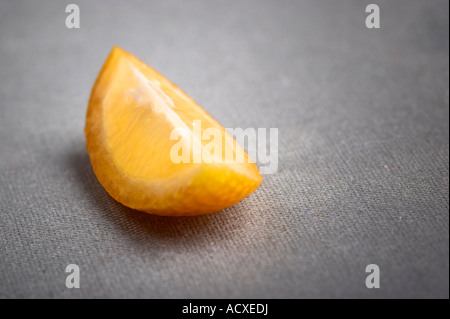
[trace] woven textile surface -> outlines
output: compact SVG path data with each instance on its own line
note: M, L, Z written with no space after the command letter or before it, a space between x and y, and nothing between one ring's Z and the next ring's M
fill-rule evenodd
M66 1L10 1L0 0L0 298L349 298L449 298L449 5L448 1L174 1L72 1L80 7L80 29L66 29ZM224 126L230 128L279 128L278 172L265 176L262 185L245 200L217 214L191 218L165 218L134 211L114 201L96 180L87 154L83 130L89 92L104 60L113 46L117 44L146 62L182 88ZM380 6L380 29L366 29L366 6L372 2ZM77 264L80 269L80 289L68 289L65 285L67 264ZM380 266L380 289L367 289L365 269L370 263Z

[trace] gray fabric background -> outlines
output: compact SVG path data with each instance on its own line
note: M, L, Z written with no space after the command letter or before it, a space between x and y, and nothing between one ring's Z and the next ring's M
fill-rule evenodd
M67 1L0 1L0 298L20 297L81 298L92 297L211 298L386 297L449 297L449 1L129 1L75 1L81 8L81 28L69 30L65 26ZM162 218L130 210L111 199L97 181L90 167L83 134L85 110L94 79L113 45L120 45L161 72L187 92L226 127L279 127L279 171L266 177L260 188L246 200L218 214L194 218ZM376 2L381 8L381 30L365 28L365 5ZM365 288L365 267L373 262L381 267L381 290ZM66 289L64 268L72 262L81 267L81 289Z

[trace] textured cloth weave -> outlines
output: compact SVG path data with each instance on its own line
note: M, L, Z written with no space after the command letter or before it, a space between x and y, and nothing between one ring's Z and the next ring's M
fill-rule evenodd
M207 298L440 297L449 298L449 1L376 1L381 11L381 29L368 29L365 25L367 1L74 1L81 9L81 29L66 29L65 1L0 1L0 298L88 298L92 297ZM91 169L83 132L86 107L91 88L101 66L113 45L119 45L159 71L189 94L225 127L279 128L279 166L276 174L265 175L263 184L250 197L221 213L193 218L164 218L133 211L114 201L99 184ZM81 273L81 289L66 289L65 266L77 263ZM377 264L381 271L381 289L366 289L366 265Z

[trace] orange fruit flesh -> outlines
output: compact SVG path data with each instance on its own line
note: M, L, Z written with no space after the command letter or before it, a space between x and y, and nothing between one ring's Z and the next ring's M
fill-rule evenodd
M238 202L254 191L263 180L256 166L230 134L191 98L159 73L130 54L115 46L107 59L93 87L87 111L85 131L88 152L94 172L102 185L112 197L126 206L153 214L173 216L196 215L217 212ZM210 141L199 138L209 128L217 129L220 133L222 152L213 152L206 146ZM180 142L189 149L189 162L174 163L170 154L176 143ZM181 129L179 138L175 141L170 137L174 129ZM239 152L245 161L235 161ZM201 161L194 160L197 153L201 153ZM208 155L211 160L205 161ZM197 145L197 151L192 149Z

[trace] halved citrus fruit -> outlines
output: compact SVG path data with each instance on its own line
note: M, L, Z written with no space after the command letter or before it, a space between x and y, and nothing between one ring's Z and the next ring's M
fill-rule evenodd
M114 47L101 70L92 90L87 112L85 131L88 152L94 172L102 185L113 198L126 206L153 214L173 216L196 215L217 212L238 202L254 191L262 181L261 175L253 162L225 129L185 93L156 71L120 48ZM204 140L205 132L220 132L220 136L212 134L215 139L220 139L220 150L212 153L211 140ZM243 154L244 161L237 161L237 154Z

